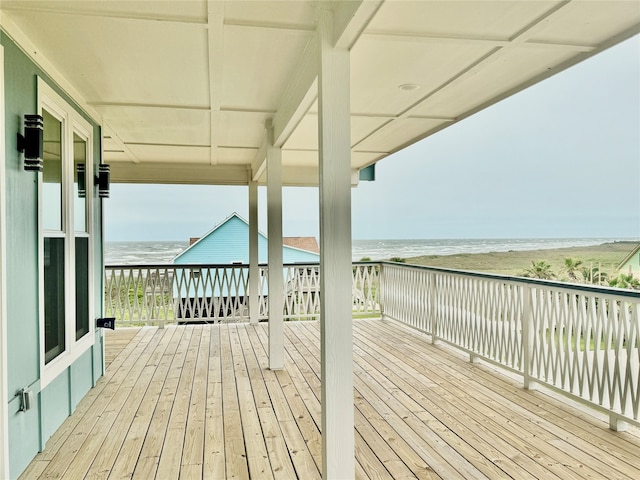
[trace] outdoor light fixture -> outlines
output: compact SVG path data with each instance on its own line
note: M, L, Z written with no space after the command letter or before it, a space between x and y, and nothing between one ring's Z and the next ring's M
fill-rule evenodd
M43 145L44 141L43 132L43 117L36 114L26 114L24 117L24 135L18 133L17 138L17 148L19 152L24 152L24 171L34 171L43 172Z
M98 167L98 174L95 178L95 184L98 188L98 196L101 198L109 198L110 180L110 166L107 164L100 164Z
M76 167L77 176L78 192L78 198L86 198L86 173L85 164L79 163Z
M406 91L411 91L416 90L420 88L420 85L408 83L407 84L403 84L398 86L399 89Z

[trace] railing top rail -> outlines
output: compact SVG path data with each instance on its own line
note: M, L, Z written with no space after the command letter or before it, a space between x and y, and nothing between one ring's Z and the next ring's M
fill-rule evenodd
M353 265L361 266L372 265L383 265L457 275L461 275L518 284L524 284L534 286L576 291L594 294L640 299L640 291L602 286L580 284L556 281L504 275L446 268L417 265L386 261L353 261ZM214 268L249 268L249 264L183 264L159 263L157 264L121 264L105 265L105 269L111 270L128 269L191 269ZM320 267L318 262L295 262L283 264L283 267ZM259 267L268 267L267 263L260 263Z
M250 265L245 263L223 264L215 264L203 263L191 264L155 263L153 264L106 264L104 269L145 269L168 268L244 268L249 268ZM292 266L299 267L312 267L319 266L319 263L305 262L296 262L292 263L284 263L283 266L286 267ZM268 267L268 263L260 263L259 267ZM374 264L380 262L373 262Z
M386 261L381 261L379 264L397 267L414 269L459 275L469 276L486 279L502 281L511 283L526 284L534 286L541 286L567 290L577 290L588 293L594 293L602 295L624 296L629 298L640 299L640 291L602 286L588 285L556 281L504 275L478 272L417 265Z

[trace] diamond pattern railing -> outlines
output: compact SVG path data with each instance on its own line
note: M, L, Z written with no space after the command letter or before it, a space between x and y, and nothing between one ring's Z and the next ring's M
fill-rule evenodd
M119 325L160 325L166 323L199 321L214 322L245 321L249 319L249 269L247 265L114 265L105 267L105 307L107 316L114 316ZM283 317L288 320L318 319L320 314L320 277L318 264L292 264L283 266L284 300ZM353 313L355 317L379 316L378 287L379 266L369 263L359 263L353 265ZM268 315L268 266L260 266L258 319L266 319Z
M531 318L533 334L530 364L532 378L595 404L603 408L637 420L639 416L640 378L640 331L640 299L618 295L606 289L585 292L544 286L539 286L532 290L532 305Z
M635 291L510 277L404 265L385 262L381 265L380 294L383 316L406 323L431 335L434 342L444 342L469 353L471 359L480 358L522 375L527 389L538 383L609 414L612 429L623 429L626 423L639 424L640 384L640 292Z

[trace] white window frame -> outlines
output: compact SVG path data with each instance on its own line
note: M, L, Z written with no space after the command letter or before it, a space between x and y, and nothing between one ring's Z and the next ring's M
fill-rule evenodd
M94 235L93 210L94 206L93 165L93 130L90 124L76 112L76 110L39 77L38 80L38 114L43 115L43 109L61 121L62 127L61 144L62 158L62 231L45 230L43 226L43 173L38 173L38 224L40 351L40 383L42 389L61 374L76 360L95 344L95 274L93 241ZM88 237L89 285L89 332L76 341L75 288L75 241L76 235L74 217L74 157L74 133L87 142L86 163L86 215L86 233L77 236ZM64 267L65 283L65 350L45 365L44 292L44 237L52 237L65 238L65 263Z

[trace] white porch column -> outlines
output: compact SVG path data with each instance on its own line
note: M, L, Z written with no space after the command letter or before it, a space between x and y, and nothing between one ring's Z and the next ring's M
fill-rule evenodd
M282 156L281 149L273 146L273 130L269 128L269 144L267 148L267 204L268 226L268 262L269 272L268 276L269 334L269 369L278 370L284 367L283 309L284 305L283 296L284 289L283 270L282 212Z
M352 326L351 204L350 133L350 56L347 48L336 48L333 43L333 16L331 11L322 10L320 14L318 30L319 38L319 145L320 167L320 216L321 330L322 434L323 444L323 479L347 479L355 476Z
M249 304L250 324L256 324L259 320L259 287L260 279L258 249L258 187L257 182L250 180L249 183Z

